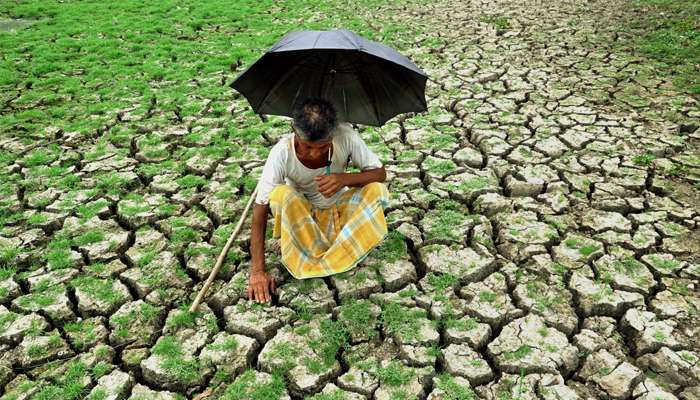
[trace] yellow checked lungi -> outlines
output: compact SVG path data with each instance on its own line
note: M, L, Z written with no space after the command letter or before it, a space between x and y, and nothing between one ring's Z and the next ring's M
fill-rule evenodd
M270 209L274 217L273 237L280 238L281 259L283 264L294 277L298 279L326 276L344 272L352 268L366 257L370 250L380 243L387 234L387 228L384 211L389 199L386 186L378 182L373 182L361 187L350 188L340 195L335 205L325 209L314 208L306 197L288 185L279 185L270 194Z

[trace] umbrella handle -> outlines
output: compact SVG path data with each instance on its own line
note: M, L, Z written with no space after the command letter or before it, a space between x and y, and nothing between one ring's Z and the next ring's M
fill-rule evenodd
M189 310L189 312L194 312L198 310L199 305L203 299L217 275L220 268L234 240L237 236L241 229L248 213L257 194L257 186L254 191L253 191L240 219L234 230L228 239L220 254L214 267L194 301Z

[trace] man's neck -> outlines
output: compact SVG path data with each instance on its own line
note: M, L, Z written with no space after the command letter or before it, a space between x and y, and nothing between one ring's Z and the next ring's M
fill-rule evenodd
M297 158L302 164L308 168L313 169L321 168L325 166L327 159L327 155L316 159L305 158L301 156L298 152L299 143L298 139L295 134L293 138L294 142L294 149Z

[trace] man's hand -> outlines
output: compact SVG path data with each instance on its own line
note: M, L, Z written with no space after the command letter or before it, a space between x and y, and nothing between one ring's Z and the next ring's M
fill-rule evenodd
M276 289L274 280L270 274L263 270L255 270L251 272L248 289L248 299L257 301L259 303L266 303L271 301L272 295Z
M340 189L346 185L344 178L344 174L333 174L329 175L317 176L314 178L318 186L319 192L325 197L330 197L340 190Z

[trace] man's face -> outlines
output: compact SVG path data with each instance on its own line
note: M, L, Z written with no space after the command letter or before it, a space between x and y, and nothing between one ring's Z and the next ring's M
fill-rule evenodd
M332 138L327 138L322 140L314 141L304 140L298 135L296 127L292 125L295 135L297 145L295 147L299 158L317 160L322 159L326 159L332 142Z

